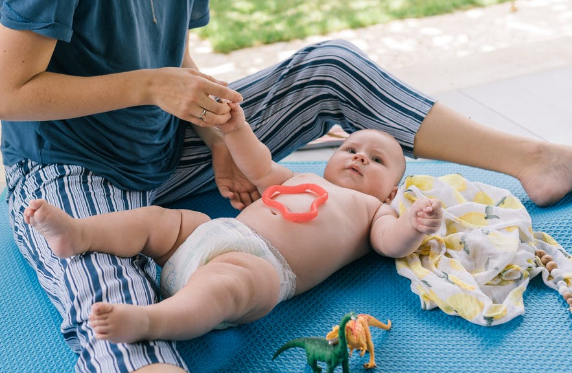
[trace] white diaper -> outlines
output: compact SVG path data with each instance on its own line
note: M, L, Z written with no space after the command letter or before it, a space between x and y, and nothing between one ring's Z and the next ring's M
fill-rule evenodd
M222 218L212 220L199 226L185 241L170 258L164 266L161 273L161 294L163 298L169 297L185 286L191 276L198 268L221 254L232 252L244 252L265 259L276 269L280 280L280 289L279 302L288 299L294 295L296 284L296 276L281 253L265 239L257 234L250 228L236 219Z

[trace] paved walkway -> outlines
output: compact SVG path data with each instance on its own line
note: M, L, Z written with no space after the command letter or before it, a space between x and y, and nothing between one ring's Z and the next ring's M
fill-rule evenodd
M192 45L195 60L202 71L228 81L235 80L278 62L305 45L322 40L337 38L349 40L365 51L375 62L427 92L436 93L480 85L545 70L572 65L572 2L568 0L522 0L515 2L518 11L512 13L510 3L445 15L418 19L411 19L354 30L338 32L325 36L312 37L302 40L244 49L225 55L213 53L208 42L192 39Z
M521 0L515 2L517 10L513 12L509 3L440 16L391 22L387 24L334 33L329 35L241 50L226 55L214 54L208 42L192 37L193 57L202 71L228 81L232 81L276 63L308 44L321 40L339 38L351 41L360 47L377 63L408 82L480 122L506 131L572 145L572 126L568 125L572 80L572 0ZM294 154L291 160L328 157L328 152L301 151Z

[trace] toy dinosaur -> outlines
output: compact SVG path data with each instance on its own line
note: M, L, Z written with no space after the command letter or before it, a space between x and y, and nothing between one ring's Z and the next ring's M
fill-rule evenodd
M335 345L331 345L326 338L320 337L307 337L291 340L286 343L277 350L272 359L273 360L279 355L286 350L295 347L300 347L305 349L308 363L314 372L321 372L321 368L317 364L318 360L327 364L328 373L332 373L337 366L341 364L344 373L350 373L349 364L348 352L345 335L345 326L351 319L356 317L354 313L348 313L342 317L340 324L342 327L342 331L339 335L339 343Z
M350 348L349 355L350 357L354 349L360 350L360 356L363 357L366 351L369 351L370 357L369 362L364 364L364 368L367 369L375 368L376 366L374 359L374 347L369 326L374 326L388 331L391 327L391 322L389 319L387 325L381 322L372 316L365 314L358 315L356 320L351 320L346 324L345 331L345 337L349 350ZM332 328L332 331L327 334L326 339L332 343L337 343L339 327L338 324Z

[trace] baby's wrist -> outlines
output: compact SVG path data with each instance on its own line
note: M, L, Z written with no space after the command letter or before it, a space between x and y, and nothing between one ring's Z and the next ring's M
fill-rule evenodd
M235 125L221 125L216 127L224 134L222 135L227 135L229 134L237 131L246 125L247 125L247 122L245 121Z

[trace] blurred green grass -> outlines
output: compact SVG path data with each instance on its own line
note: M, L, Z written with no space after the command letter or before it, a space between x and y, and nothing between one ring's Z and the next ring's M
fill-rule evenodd
M210 24L197 30L199 36L209 40L216 52L225 53L248 47L303 38L314 35L322 35L335 31L358 28L398 19L423 17L449 13L455 11L507 2L511 0L281 0L210 0L211 18Z

